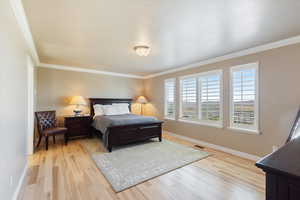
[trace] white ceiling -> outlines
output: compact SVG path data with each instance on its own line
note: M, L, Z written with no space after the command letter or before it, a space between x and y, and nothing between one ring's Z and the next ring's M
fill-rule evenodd
M295 36L300 35L300 0L294 0L154 0L50 0L46 1L40 0L23 0L26 13L41 62L54 64L69 65L84 68L140 75L147 75L183 66L248 48ZM134 45L149 45L151 49L150 55L146 57L138 57L133 50Z

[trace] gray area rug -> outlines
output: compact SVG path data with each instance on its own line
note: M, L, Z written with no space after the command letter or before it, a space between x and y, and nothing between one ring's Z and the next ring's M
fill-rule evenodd
M145 181L186 165L204 158L210 154L205 152L175 143L165 140L161 142L153 141L148 142L140 143L126 146L121 148L115 149L110 153L92 153L92 157L98 167L116 192L119 192Z

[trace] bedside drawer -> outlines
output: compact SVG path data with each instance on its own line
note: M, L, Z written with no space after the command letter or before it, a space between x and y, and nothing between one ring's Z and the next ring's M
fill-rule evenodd
M68 130L67 135L68 138L82 137L86 137L90 136L91 130L92 117L88 116L74 117L76 116L72 117L65 117L65 126Z
M84 124L89 124L91 123L91 119L87 118L75 117L73 118L66 118L65 121L66 124L79 124L77 123Z
M91 128L89 124L73 124L71 125L66 125L66 128L68 128L68 131L72 131L73 132L78 130L79 131L85 131L85 132L90 130L90 128Z
M70 130L68 127L67 136L71 138L77 136L75 137L82 136L88 136L90 135L90 131L92 130L88 129L84 129L80 128L76 129L71 128Z

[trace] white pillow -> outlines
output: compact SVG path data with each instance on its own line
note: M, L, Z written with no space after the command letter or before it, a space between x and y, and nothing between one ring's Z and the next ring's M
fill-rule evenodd
M94 105L93 106L95 115L93 116L99 116L104 115L103 107L104 106L100 104L96 104Z
M120 104L115 103L111 105L115 106L117 108L118 112L120 115L123 114L128 114L130 113L129 108L129 104L125 103L118 103Z
M124 105L129 106L129 104L127 103L114 103L111 105Z
M119 115L118 107L111 105L104 105L102 106L104 114L105 115Z

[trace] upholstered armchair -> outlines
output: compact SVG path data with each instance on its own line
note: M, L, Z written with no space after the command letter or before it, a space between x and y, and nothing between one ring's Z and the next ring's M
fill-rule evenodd
M64 135L65 144L67 144L67 128L63 127L58 127L56 117L56 111L44 111L40 112L35 112L35 114L37 121L38 131L39 135L39 139L37 144L37 148L39 146L41 141L42 137L45 137L46 150L48 150L48 144L49 136L53 136L53 141L55 144L55 136L58 135Z

